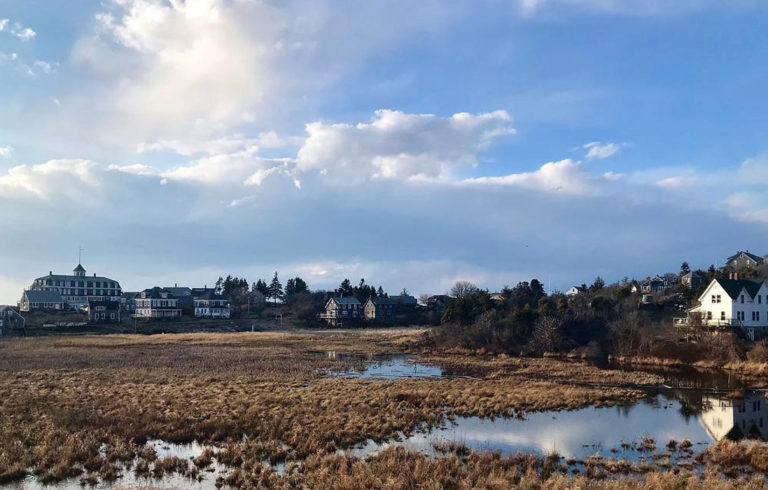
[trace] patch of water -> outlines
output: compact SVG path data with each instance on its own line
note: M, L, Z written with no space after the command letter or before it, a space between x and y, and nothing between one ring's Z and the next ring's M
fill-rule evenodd
M666 395L661 394L631 405L600 408L591 407L578 410L541 412L527 414L524 419L463 417L445 426L404 437L401 433L399 441L380 443L371 441L343 453L360 457L370 456L389 446L398 445L433 456L440 454L435 446L447 443L463 445L475 451L497 451L510 456L518 452L545 455L555 452L567 459L583 460L593 455L642 463L652 461L652 455L668 453L667 444L671 441L681 442L686 439L690 441L694 452L703 451L706 447L723 438L740 438L746 435L768 437L768 403L760 393L749 394L742 400L733 400L705 394L691 407L688 402L675 399L671 393ZM669 451L671 464L692 455L678 451ZM652 450L646 443L651 440L655 444Z
M332 376L342 377L363 378L397 379L439 377L444 376L442 368L434 365L428 365L415 362L416 356L406 355L385 355L383 356L375 356L366 360L365 366L361 369L350 369L333 372ZM335 352L329 352L328 357L335 360L349 359L349 357Z
M169 489L217 490L216 479L228 473L232 469L216 462L215 459L208 467L199 469L199 474L195 479L183 475L166 473L160 478L147 477L136 475L135 470L137 458L129 468L123 467L120 472L120 478L113 482L100 481L96 486L81 483L80 477L70 479L46 485L41 482L39 478L33 475L28 476L22 481L0 486L1 490L49 490L53 489L62 490L81 490L86 489L109 490L138 488ZM168 457L176 457L189 461L190 467L194 465L191 461L198 457L208 448L215 448L195 442L188 444L175 444L160 440L148 440L145 446L155 448L158 460Z

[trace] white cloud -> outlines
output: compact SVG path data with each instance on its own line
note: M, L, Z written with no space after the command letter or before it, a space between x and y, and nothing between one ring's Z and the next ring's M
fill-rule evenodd
M38 73L47 75L54 74L57 72L59 66L59 62L51 62L40 60L36 60L32 65L36 71Z
M235 153L211 155L162 173L163 178L170 180L199 182L204 184L223 185L260 185L268 176L280 172L287 175L291 174L288 166L292 163L292 159L269 159L256 156L254 148Z
M6 192L10 197L30 195L43 199L50 199L57 196L66 197L80 196L84 195L83 188L99 188L100 167L92 161L79 159L59 159L36 165L21 165L10 168L6 175L0 176L0 189Z
M749 192L735 192L727 197L724 202L732 217L741 221L761 223L768 223L768 204L761 195Z
M689 187L698 183L698 177L691 175L687 175L685 176L674 176L663 178L655 182L655 185L662 188L672 189L676 189L680 188Z
M272 149L293 146L300 146L304 139L292 137L283 138L273 131L259 133L256 138L249 138L239 133L206 140L206 138L190 139L159 140L152 143L141 143L138 148L138 153L169 150L181 155L188 156L202 154L215 155L219 154L245 151L254 153L263 148Z
M411 33L435 32L452 19L453 7L436 0L414 3L396 0L409 10L409 16L400 15L401 9L387 3L345 2L342 6L332 0L267 2L250 0L105 0L94 18L93 31L80 38L71 51L71 59L91 81L87 94L76 90L67 99L76 128L105 143L132 146L146 151L179 149L183 154L216 153L200 146L251 127L269 129L293 123L296 110L311 107L323 91L345 77L365 59L411 39ZM260 138L261 146L295 144L266 132ZM85 106L93 117L80 121Z
M130 165L109 165L108 169L130 174L144 176L159 176L160 174L156 168L143 164L132 164Z
M622 147L622 145L614 143L591 142L583 145L583 148L588 150L585 157L587 160L596 159L604 159L612 156L619 152Z
M14 149L10 146L0 146L0 158L9 158L12 154Z
M306 126L308 137L298 153L298 168L303 171L319 171L329 180L338 183L354 184L371 178L388 178L407 179L411 178L442 179L450 178L457 169L478 165L477 154L487 148L495 139L515 133L509 114L504 111L479 114L459 113L447 118L429 114L411 114L389 110L378 110L370 123L342 124L311 123Z
M485 185L512 186L570 195L594 195L600 192L600 182L614 180L615 174L599 177L594 177L587 174L582 163L568 159L550 162L543 165L537 170L533 172L518 173L501 176L471 178L461 181L462 184L471 185Z
M10 19L4 18L0 20L0 32L7 32L16 37L22 41L28 41L36 36L36 32L30 28L24 26L17 22L12 22Z
M768 184L768 157L763 155L751 158L744 161L740 166L738 170L738 176L743 182L753 184Z

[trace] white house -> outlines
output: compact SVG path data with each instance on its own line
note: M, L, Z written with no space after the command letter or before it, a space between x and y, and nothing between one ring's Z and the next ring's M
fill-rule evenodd
M566 297L567 296L574 296L578 295L587 291L587 288L583 286L574 286L565 292Z
M228 298L222 295L216 294L215 290L207 288L201 291L193 292L194 302L195 316L199 318L207 318L228 319L231 315L230 302Z
M713 326L730 326L742 328L753 340L757 329L768 328L768 284L763 281L756 281L739 279L737 274L732 274L730 279L714 279L699 298L700 305L689 310L689 317L694 314L698 314L706 325Z
M178 298L177 298L164 289L157 287L143 291L134 299L135 307L135 317L146 319L177 319L181 317L181 309L178 305Z

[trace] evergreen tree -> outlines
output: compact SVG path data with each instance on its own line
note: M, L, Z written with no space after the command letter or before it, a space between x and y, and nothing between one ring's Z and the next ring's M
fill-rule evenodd
M273 299L275 304L277 304L278 299L282 299L284 296L283 288L278 278L278 274L279 273L275 272L274 276L268 288L268 292L267 297Z
M337 296L346 297L353 296L354 290L349 279L345 279L340 285L340 286L335 292Z
M309 290L307 283L301 278L300 277L296 277L293 279L294 283L294 289L293 294L297 294L304 293L308 292Z
M254 288L255 290L259 292L266 298L269 296L269 288L265 281L261 279L259 279L256 284Z
M682 276L687 274L690 273L690 267L688 263L686 262L681 263L680 274Z

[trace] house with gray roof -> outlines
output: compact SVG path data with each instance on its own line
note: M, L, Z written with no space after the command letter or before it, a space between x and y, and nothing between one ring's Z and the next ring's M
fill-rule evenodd
M134 300L135 306L135 310L134 317L144 319L154 319L169 320L181 318L181 309L178 304L178 298L165 289L159 287L143 290Z
M738 251L737 253L731 256L726 259L726 266L737 270L740 269L757 267L765 262L764 258L748 251Z
M23 316L14 307L5 305L0 305L0 336L8 332L8 330L15 328L21 328L24 326L25 320Z
M200 318L227 319L231 316L230 300L226 296L219 294L213 289L206 288L202 290L196 289L192 291L194 306L194 316Z
M366 320L371 322L391 324L395 322L398 303L394 298L382 297L378 297L376 298L368 298L364 307L364 316Z
M53 290L30 290L24 291L19 303L19 308L21 312L40 311L61 311L65 309L65 302L60 293Z
M354 297L332 297L327 302L325 308L325 312L319 316L328 322L332 326L341 326L346 322L355 322L360 321L363 317L363 309L359 300Z

